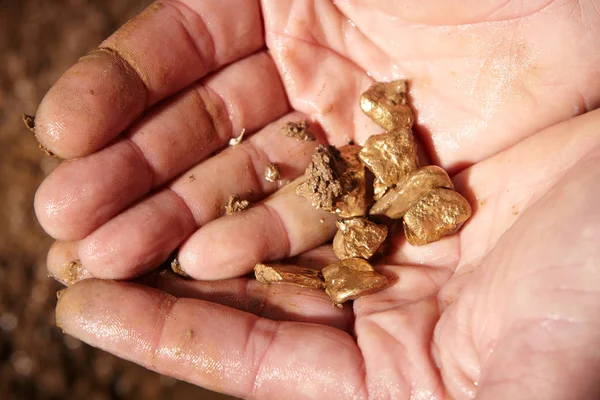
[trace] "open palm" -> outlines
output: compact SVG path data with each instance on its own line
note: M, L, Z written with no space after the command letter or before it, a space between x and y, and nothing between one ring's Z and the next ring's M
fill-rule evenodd
M56 321L71 335L160 372L237 396L267 398L512 398L592 398L600 392L596 377L600 369L598 316L600 215L596 200L600 194L600 113L592 111L600 101L599 1L565 1L319 0L172 0L155 3L69 70L45 97L36 117L36 134L43 145L66 159L41 186L36 197L36 211L43 227L58 240L49 253L48 267L57 278L69 283L82 278L128 279L147 274L177 249L182 268L198 281L185 281L168 274L149 274L136 283L86 279L61 294ZM334 216L313 208L290 190L261 179L267 162L279 163L284 181L296 179L306 167L316 143L296 141L278 134L284 121L310 119L320 141L340 146L352 139L362 145L368 136L381 131L358 110L358 96L375 80L387 80L409 78L423 161L439 164L454 174L455 186L470 200L475 213L460 234L420 248L407 245L400 233L392 234L389 255L376 266L393 282L389 288L337 310L323 293L284 285L264 286L242 277L257 262L297 256L297 263L320 266L333 258L325 242L334 235ZM231 193L258 203L247 211L221 218L223 207ZM214 155L245 128L244 142ZM75 275L66 265L79 258L86 270Z

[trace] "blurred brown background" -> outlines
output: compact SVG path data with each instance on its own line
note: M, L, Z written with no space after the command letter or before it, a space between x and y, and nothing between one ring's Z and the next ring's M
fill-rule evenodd
M57 161L42 154L33 138L21 123L20 113L33 114L46 91L71 64L98 44L113 31L148 4L147 0L0 0L0 282L0 398L5 399L180 399L224 399L228 398L157 374L90 347L73 338L63 335L54 322L55 293L61 286L46 276L45 256L51 242L38 225L33 212L33 196L42 179L56 166Z

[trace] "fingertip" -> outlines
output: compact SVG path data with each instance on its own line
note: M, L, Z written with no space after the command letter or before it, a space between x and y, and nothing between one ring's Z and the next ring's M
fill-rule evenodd
M217 219L206 225L192 235L180 249L179 260L184 270L193 278L207 280L232 278L248 273L256 263L277 260L296 255L316 247L331 239L335 233L335 215L321 210L315 210L307 201L294 193L295 183L291 183L263 202L253 206L248 210Z
M34 207L40 224L49 235L60 240L69 241L82 239L107 222L127 206L150 190L152 177L145 168L138 155L126 141L119 141L104 150L83 158L62 162L42 183L35 194ZM123 171L129 172L123 175Z
M53 176L54 172L44 180L37 189L34 196L34 212L39 223L46 233L54 239L66 241L78 239L66 229L68 225L60 222L65 220L60 216L67 207L75 201L68 196L60 198L55 197L54 188L55 188Z
M176 300L171 296L152 288L135 284L96 279L86 279L60 292L55 311L55 322L64 332L93 346L108 350L128 359L135 355L135 362L148 361L148 350L152 348L152 339L156 337L156 327L168 306Z
M262 207L255 206L254 208L215 220L194 233L181 247L179 253L179 260L183 269L191 276L196 279L205 280L226 279L240 276L251 271L254 265L259 262L264 261L272 254L281 252L281 241L275 237L268 238L270 230L262 227L260 222L263 218L264 211Z
M62 211L70 205L74 201L67 196L60 199L54 197L54 189L53 174L52 174L43 181L37 189L34 198L34 211L38 221L41 226L48 235L55 239L63 240L67 241L77 239L72 233L65 231L66 225L60 222L65 220L61 216Z
M117 324L111 305L107 302L110 297L115 294L114 282L97 279L86 279L58 292L55 313L56 324L63 332L89 343L102 345L101 338L110 334L109 330Z
M79 254L81 261L93 271L95 277L102 279L125 279L131 277L122 271L128 271L125 264L120 263L119 256L122 248L118 246L114 246L113 243L106 243L106 237L111 235L104 235L101 228L100 233L96 232L83 240L79 244Z
M56 241L50 248L47 257L47 267L49 275L53 278L66 286L70 286L79 281L91 278L91 274L86 270L79 259L77 242Z
M93 280L86 280L69 287L69 288L60 290L57 294L57 302L55 312L55 317L56 325L66 333L77 332L76 325L77 321L82 321L88 313L90 306L86 296L90 294L90 290L95 290L95 286ZM101 284L102 281L97 282Z
M62 289L57 292L57 302L55 310L55 325L59 328L64 332L66 332L65 327L66 324L65 321L67 314L65 311L65 307L64 296L68 290L66 289Z
M101 148L120 133L132 119L140 115L145 107L145 87L139 78L114 54L109 51L96 50L81 59L67 71L45 95L37 111L35 122L35 131L38 141L51 152L64 159L71 159L89 154Z
M86 191L72 179L74 177L64 176L65 164L61 164L42 182L36 191L34 198L34 211L41 226L48 235L55 239L63 241L71 241L82 239L87 234L94 230L95 224L91 217L93 213L82 214L79 207L82 203L81 194Z
M241 237L245 236L247 231L244 226L237 226L232 230L223 228L221 224L215 225L209 224L197 232L186 242L181 246L178 257L181 266L192 278L200 280L213 280L233 278L244 274L249 271L255 263L260 261L260 256L255 248Z

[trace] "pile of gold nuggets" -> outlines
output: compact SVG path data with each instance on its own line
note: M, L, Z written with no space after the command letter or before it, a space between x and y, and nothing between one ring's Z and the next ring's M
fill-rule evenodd
M388 280L376 271L367 261L378 253L388 234L388 224L401 218L407 241L413 245L425 245L457 232L471 215L471 207L465 198L455 191L451 180L445 170L437 166L419 167L416 146L413 134L414 115L407 101L408 84L405 80L388 82L376 82L360 97L360 108L368 117L384 129L385 133L371 136L363 146L349 145L338 148L321 145L315 150L302 182L296 189L297 193L307 199L315 207L332 213L340 218L337 222L338 231L333 241L334 254L341 260L318 271L291 265L273 264L257 264L254 269L257 280L267 283L291 283L313 288L324 289L338 308L343 303L381 290L388 285Z

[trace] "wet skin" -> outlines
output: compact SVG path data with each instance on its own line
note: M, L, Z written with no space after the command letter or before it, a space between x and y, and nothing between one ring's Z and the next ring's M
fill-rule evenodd
M441 1L304 0L222 1L168 0L152 6L66 72L46 96L36 115L36 133L44 147L66 159L39 188L34 204L41 224L57 241L48 255L48 269L63 281L70 261L82 259L81 281L63 292L57 305L57 323L69 334L154 370L235 396L262 398L482 398L594 398L600 394L599 312L600 282L598 239L600 232L600 111L600 54L598 1ZM389 288L337 310L323 293L281 285L268 287L242 277L255 263L299 255L304 264L319 266L334 258L330 249L322 246L335 233L335 218L261 176L268 162L279 164L283 180L292 180L303 172L317 143L341 145L353 140L359 144L381 130L359 111L358 97L373 81L403 78L410 79L411 103L417 112L416 133L422 148L422 164L435 163L449 170L456 189L470 201L474 214L459 234L423 247L409 246L400 232L391 232L390 254L376 267L393 282ZM155 269L178 246L181 268L202 282L184 281L168 275L148 276L137 283L111 281L141 276ZM317 142L296 141L278 133L284 122L307 119L315 122ZM247 212L221 217L224 205L233 193L258 203ZM212 156L246 128L243 143Z

